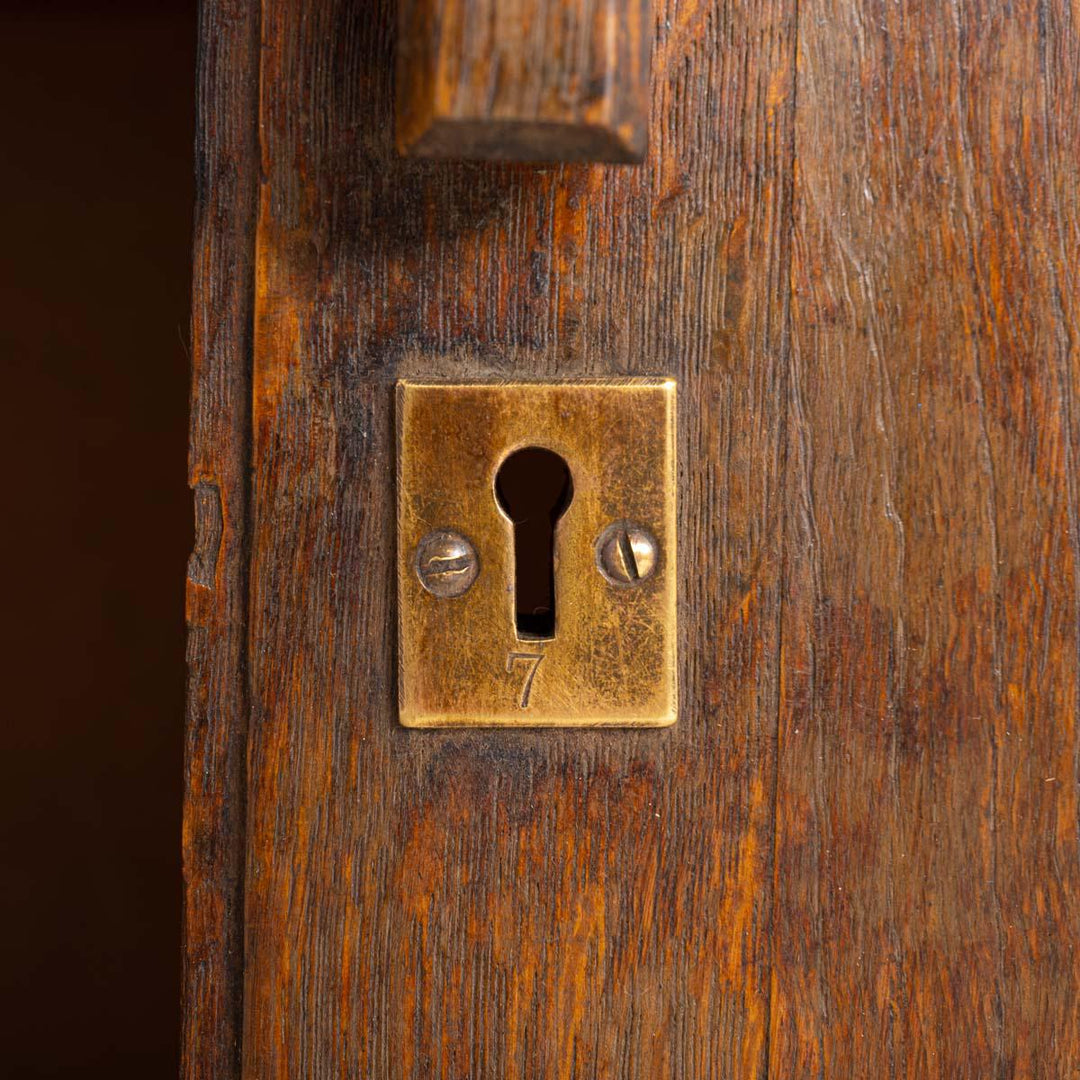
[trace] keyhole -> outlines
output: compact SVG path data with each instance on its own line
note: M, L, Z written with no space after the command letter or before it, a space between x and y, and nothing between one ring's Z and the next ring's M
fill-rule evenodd
M526 447L511 454L500 467L495 480L495 493L499 506L514 525L515 589L515 618L517 634L520 639L549 639L554 638L556 625L556 602L554 580L554 538L557 521L565 512L573 499L573 485L570 471L564 459L554 452L540 447Z

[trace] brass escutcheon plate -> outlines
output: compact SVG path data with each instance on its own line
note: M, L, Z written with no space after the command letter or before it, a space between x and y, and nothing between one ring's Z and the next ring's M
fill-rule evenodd
M498 726L657 727L674 723L677 707L676 532L676 385L668 377L564 382L440 383L401 380L397 392L398 460L399 709L401 724L410 727ZM515 612L515 528L496 498L496 477L508 455L529 446L557 452L570 468L573 497L554 529L555 630L545 641L519 634Z

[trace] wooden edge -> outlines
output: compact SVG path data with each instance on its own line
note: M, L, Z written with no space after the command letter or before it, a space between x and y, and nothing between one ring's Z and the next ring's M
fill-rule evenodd
M639 164L644 160L647 144L645 126L626 124L616 128L595 124L589 125L523 120L466 120L430 117L428 125L421 130L403 134L398 150L405 156L423 158L532 162Z
M462 27L477 15L465 0L399 0L395 76L396 147L406 157L489 161L641 164L647 152L652 25L651 0L609 0L594 6L591 38L607 43L585 83L571 94L567 87L567 71L550 40L489 40L478 52L465 44ZM513 97L505 101L490 80L490 69L499 70L506 52L515 58L514 69L544 72L545 92L532 95L529 103ZM571 38L591 37L583 26ZM566 19L579 20L567 4Z
M260 8L256 0L202 0L199 15L196 132L196 186L192 297L192 372L189 441L189 482L195 497L195 544L188 566L186 588L188 686L187 691L183 841L184 915L183 930L181 1075L188 1080L229 1080L240 1076L242 1035L244 858L248 693L246 668L248 488L254 241L257 204L258 153L257 130Z

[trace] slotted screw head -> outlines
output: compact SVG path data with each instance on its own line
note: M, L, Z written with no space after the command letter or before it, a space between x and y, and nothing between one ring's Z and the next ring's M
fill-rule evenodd
M475 548L465 536L452 530L435 530L424 537L418 544L416 556L416 571L422 585L427 591L440 598L450 598L462 596L471 586L479 573L479 560Z
M654 536L641 526L629 523L616 523L607 527L598 539L596 547L597 565L605 579L615 585L636 585L650 577L656 569L658 558L658 544Z

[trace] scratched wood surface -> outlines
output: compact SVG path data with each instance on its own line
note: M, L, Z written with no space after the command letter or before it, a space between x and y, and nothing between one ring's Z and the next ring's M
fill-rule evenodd
M753 1075L765 1070L779 611L781 361L786 298L793 59L793 4L768 0L742 5L658 4L651 158L642 169L417 163L398 157L393 143L393 4L329 0L283 0L263 5L262 150L255 326L250 663L252 693L247 898L244 1077L636 1078ZM408 731L397 724L395 700L393 381L399 376L590 375L675 372L682 392L684 603L684 715L675 729L653 732Z
M241 1046L243 958L243 899L248 699L246 678L247 572L250 555L247 521L250 415L250 365L254 280L253 249L257 186L258 5L252 0L201 5L196 141L196 193L192 299L192 383L188 474L194 498L195 544L187 569L186 594L188 684L185 751L185 795L183 837L184 913L182 1059L187 1080L215 1080L238 1075Z
M770 1076L1074 1077L1080 1067L1080 874L1078 868L1078 451L1080 368L1076 256L1080 248L1080 100L1077 8L1065 2L927 4L906 0L799 0L790 401L787 422L785 580L770 1054Z
M807 0L793 0L656 2L648 159L642 167L480 165L402 160L393 149L393 2L263 0L259 100L244 6L204 0L204 104L202 165L220 197L200 200L192 479L201 531L189 575L193 644L188 822L187 1076L369 1078L1073 1077L1080 1059L1080 820L1078 510L1080 27L1068 0L955 3ZM661 373L680 378L681 720L661 732L405 731L395 716L393 382L398 377ZM257 230L245 234L254 172L242 144L259 125ZM245 257L254 257L253 359L244 345ZM242 1053L236 1043L240 930L244 931ZM248 745L246 829L237 750ZM251 423L237 404L251 363Z

